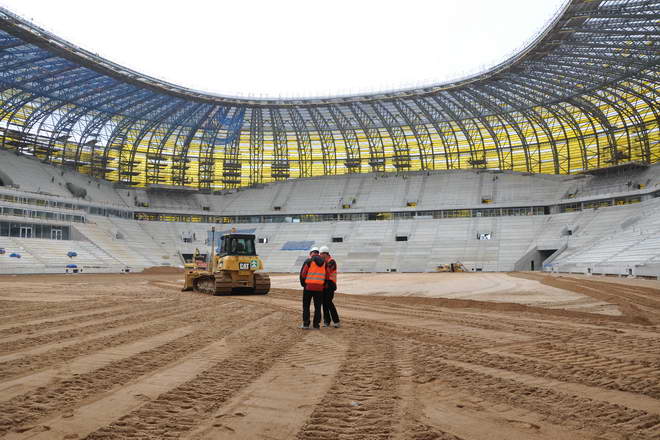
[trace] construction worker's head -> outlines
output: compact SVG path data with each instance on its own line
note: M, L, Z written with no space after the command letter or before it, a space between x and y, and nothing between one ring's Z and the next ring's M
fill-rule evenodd
M329 255L329 248L326 246L321 246L319 250L320 253L322 254Z
M309 252L309 254L310 256L319 255L319 248L317 247L312 247Z

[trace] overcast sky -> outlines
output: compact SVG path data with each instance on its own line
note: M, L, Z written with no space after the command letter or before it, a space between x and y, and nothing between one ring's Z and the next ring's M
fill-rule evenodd
M0 0L1 5L65 39L121 65L176 84L217 94L262 97L322 96L384 90L431 84L457 78L495 64L520 48L540 31L566 0L332 0L209 1L193 0L115 0L108 2L85 0Z

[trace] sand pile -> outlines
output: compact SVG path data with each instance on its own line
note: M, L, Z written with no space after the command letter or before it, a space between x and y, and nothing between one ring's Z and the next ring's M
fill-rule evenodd
M179 274L184 273L184 269L176 267L168 266L155 266L147 268L142 272L145 274Z

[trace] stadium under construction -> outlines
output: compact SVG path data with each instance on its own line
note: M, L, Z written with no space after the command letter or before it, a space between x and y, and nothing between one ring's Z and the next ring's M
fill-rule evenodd
M198 92L137 73L78 47L4 9L0 13L0 183L0 246L6 250L1 271L61 272L72 250L88 271L117 271L164 265L181 266L183 257L205 243L209 224L218 223L256 233L272 271L296 271L305 250L315 243L336 243L336 251L353 271L430 271L449 262L462 261L470 271L505 271L517 269L655 276L660 275L660 250L658 214L660 139L658 96L658 22L660 3L652 1L574 1L567 1L529 45L509 59L478 74L446 83L420 88L361 95L299 99L248 99ZM7 259L13 252L22 258Z
M216 95L171 84L121 66L71 43L0 7L0 440L222 439L319 440L660 440L660 31L660 0L566 0L531 42L504 62L467 77L422 87L367 94L291 99L258 99ZM158 8L207 12L213 2L149 2L150 14ZM135 3L69 2L65 7L116 8L142 20ZM341 8L341 2L280 2L276 6L292 17L302 5ZM243 15L240 24L263 40L266 33ZM412 10L421 2L392 2ZM105 20L121 32L126 23Z

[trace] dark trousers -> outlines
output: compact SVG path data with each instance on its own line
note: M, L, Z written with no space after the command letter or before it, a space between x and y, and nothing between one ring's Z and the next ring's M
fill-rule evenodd
M323 291L315 291L303 290L303 325L308 326L310 325L310 306L312 299L314 303L314 310L313 325L316 329L320 326L321 316L321 312L323 301Z
M335 306L333 302L334 296L334 290L325 290L323 297L323 319L326 324L330 324L331 322L338 323L340 321L338 313Z

